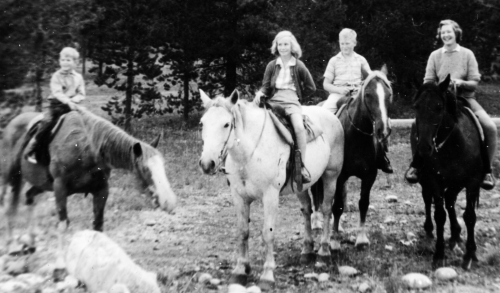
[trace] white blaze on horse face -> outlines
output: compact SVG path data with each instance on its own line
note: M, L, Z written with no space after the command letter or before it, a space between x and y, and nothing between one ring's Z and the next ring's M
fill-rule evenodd
M385 101L385 92L383 87L380 81L377 85L376 91L378 98L379 102L379 106L381 114L381 119L384 126L383 128L384 136L388 135L389 132L388 127L388 115L386 106Z
M175 208L177 199L176 195L171 188L170 184L167 178L165 171L164 162L162 158L158 155L152 157L147 160L146 165L151 173L153 183L157 194L159 203L162 209L171 212Z

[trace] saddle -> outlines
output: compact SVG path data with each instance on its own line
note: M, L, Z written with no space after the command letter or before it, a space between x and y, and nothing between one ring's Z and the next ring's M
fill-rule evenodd
M49 147L50 143L60 128L65 118L66 114L62 114L59 118L55 126L51 129L50 136L42 142L40 144L37 150L35 155L37 159L42 165L46 165L50 162L50 158ZM40 114L34 117L26 126L27 132L26 138L23 144L23 150L29 142L37 132L41 121L44 117L44 113L40 113Z
M465 98L461 97L457 97L458 100L462 102L463 107L462 107L465 114L469 116L474 123L480 135L481 141L483 142L485 141L484 132L482 127L480 123L478 118L472 110L469 103Z
M290 178L293 178L297 185L297 190L302 190L302 177L301 172L302 164L300 152L297 147L295 133L290 118L286 114L284 108L278 105L271 105L267 102L264 107L267 109L272 121L281 137L283 138L292 149L289 159L287 163L285 184L283 184L282 189L286 186ZM323 134L323 131L320 126L312 122L307 115L303 115L303 121L306 134L307 144ZM292 190L294 189L292 183Z
M266 102L266 107L271 118L276 128L283 139L291 146L296 145L295 140L295 133L290 118L286 114L284 108L278 105L271 105ZM306 138L308 143L314 140L323 134L323 131L320 126L313 123L307 115L303 115L303 121L306 132L307 137Z

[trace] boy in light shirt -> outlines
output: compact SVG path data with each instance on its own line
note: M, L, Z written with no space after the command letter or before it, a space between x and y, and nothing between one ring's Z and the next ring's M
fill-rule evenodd
M52 76L50 84L51 94L48 98L49 102L48 111L44 114L44 118L40 122L37 132L27 146L26 155L26 160L34 164L38 163L36 156L39 147L46 147L50 141L50 132L57 122L61 115L77 109L77 104L85 99L85 94L84 81L82 76L74 70L76 66L79 57L79 53L76 49L69 47L64 47L60 53L60 57L59 61L60 67Z

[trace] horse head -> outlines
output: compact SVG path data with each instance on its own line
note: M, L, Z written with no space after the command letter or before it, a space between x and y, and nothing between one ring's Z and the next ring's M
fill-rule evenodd
M199 165L204 173L209 174L214 174L220 169L227 154L228 149L232 147L234 142L232 138L234 134L235 123L232 111L234 106L239 101L239 93L236 89L228 98L218 97L211 99L200 89L200 96L206 111L199 122L202 129L203 150L199 161Z
M388 110L391 103L393 94L390 82L387 78L387 70L385 64L381 71L373 71L366 79L360 94L366 109L373 124L373 135L380 141L385 141L391 132L388 114Z
M132 147L132 152L134 159L134 167L139 178L143 186L144 187L153 194L154 201L164 210L171 212L175 208L177 199L176 195L171 188L171 187L166 175L164 161L159 151L151 146L141 142L137 142Z
M457 101L455 95L449 92L448 88L450 84L450 75L448 75L445 80L437 85L433 83L424 83L419 89L415 97L413 105L416 112L416 122L417 150L421 156L431 156L438 147L436 144L436 138L445 118L448 113L456 122L457 116Z

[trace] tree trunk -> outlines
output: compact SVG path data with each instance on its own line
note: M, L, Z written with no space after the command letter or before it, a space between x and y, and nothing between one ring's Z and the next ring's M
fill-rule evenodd
M83 39L81 43L82 44L81 48L82 56L82 76L84 79L85 81L86 67L86 49L85 40Z
M125 131L130 132L131 132L131 125L132 111L131 107L132 103L132 93L134 82L134 77L133 68L134 66L133 61L134 53L130 47L127 60L128 61L127 70L127 84L126 88L125 107L125 112L124 110L125 118L125 122L124 127Z
M43 52L41 53L41 57L38 61L38 64L36 64L35 77L35 86L36 92L35 107L35 111L40 112L42 112L42 105L43 101L42 88L41 83L42 85L43 73L44 71L43 64L45 64L45 53Z
M226 97L230 95L232 91L236 88L237 84L237 56L238 54L237 49L238 45L236 44L237 40L237 36L238 16L236 11L237 9L237 0L232 0L228 2L231 7L232 13L231 12L232 17L228 19L228 24L230 29L230 33L231 37L229 38L231 43L226 47L230 48L226 55L226 63L225 65L226 77L224 85L224 94Z
M184 97L184 106L183 117L185 122L187 122L188 121L190 108L189 101L189 77L188 72L185 72L183 77Z

